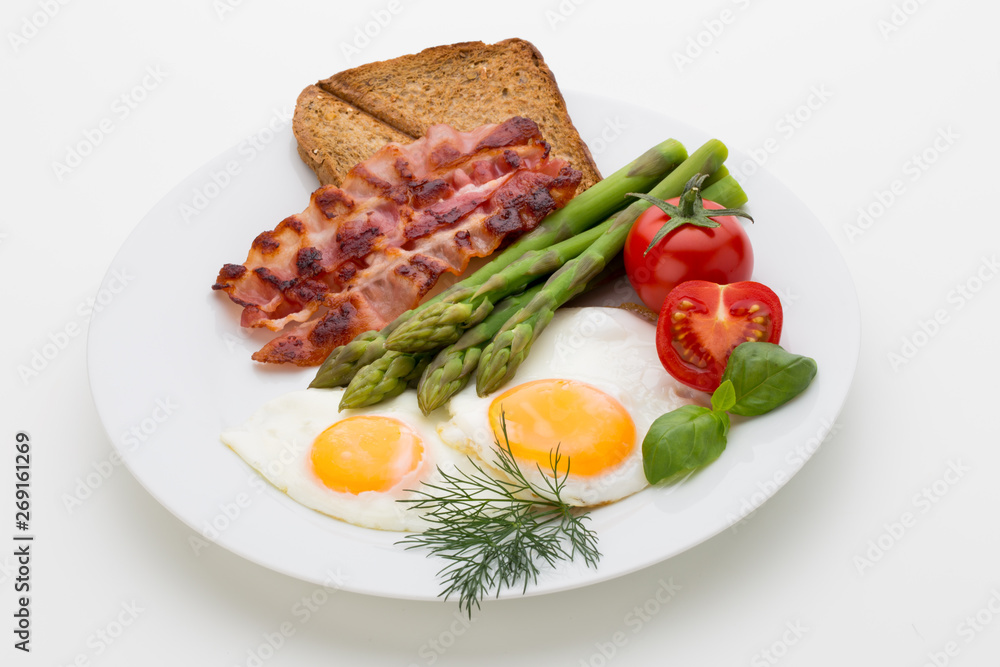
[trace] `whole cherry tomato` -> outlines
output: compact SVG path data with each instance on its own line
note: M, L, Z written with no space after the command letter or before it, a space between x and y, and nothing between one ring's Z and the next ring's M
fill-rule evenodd
M638 295L650 309L659 312L667 295L676 285L689 280L703 280L723 284L749 280L753 272L754 258L751 243L741 223L732 215L710 216L712 210L727 210L715 202L701 200L695 191L698 206L687 211L693 224L684 223L669 232L650 247L653 240L664 225L679 222L681 217L676 220L657 206L652 206L639 216L628 235L624 249L624 258L627 275ZM665 202L684 212L683 196ZM712 227L698 225L707 218L719 225Z

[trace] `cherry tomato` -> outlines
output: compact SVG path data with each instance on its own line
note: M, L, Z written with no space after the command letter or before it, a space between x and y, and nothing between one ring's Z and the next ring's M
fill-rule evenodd
M645 255L647 248L657 232L671 217L656 206L651 206L637 219L629 233L624 250L625 267L630 282L643 302L652 310L659 312L668 293L677 285L688 280L704 280L722 284L749 280L753 270L753 253L750 241L739 220L733 216L711 217L721 225L711 228L685 224L670 232ZM705 209L724 209L720 204L705 200L703 204ZM667 201L677 206L679 197Z
M779 343L784 317L779 298L770 288L757 282L745 281L725 285L699 280L682 283L670 291L660 312L656 332L656 345L659 358L664 367L675 379L688 386L707 392L713 391L718 387L729 356L736 346L747 341Z

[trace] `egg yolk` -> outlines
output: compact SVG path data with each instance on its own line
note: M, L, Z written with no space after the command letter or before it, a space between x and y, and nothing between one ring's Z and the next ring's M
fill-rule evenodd
M574 475L592 476L614 467L626 459L635 447L636 431L631 417L619 401L593 386L574 381L551 379L526 383L510 389L492 402L489 411L490 425L502 443L501 411L504 417L511 452L516 459L540 464L543 470L551 470L550 453L558 447L561 458L558 471L565 473L567 456L570 460L569 469Z
M386 491L398 484L407 474L417 469L422 459L423 447L421 439L404 423L394 418L364 415L346 418L329 427L314 440L310 456L314 472L324 485L334 491L356 495L366 491Z

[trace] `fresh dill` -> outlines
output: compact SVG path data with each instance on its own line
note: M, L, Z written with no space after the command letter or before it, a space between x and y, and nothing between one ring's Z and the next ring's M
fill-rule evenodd
M544 488L529 482L515 462L508 440L505 417L501 414L502 445L496 440L497 468L510 480L498 479L470 459L475 472L458 471L451 473L439 469L442 479L439 484L426 484L424 489L415 491L421 497L399 501L429 511L425 516L432 526L424 532L411 535L398 542L407 549L427 549L431 555L442 558L448 562L438 573L446 585L440 595L446 599L458 594L460 608L471 616L473 606L479 609L481 600L492 593L498 596L502 589L522 585L522 591L537 580L542 562L552 567L557 561L571 561L579 554L588 567L595 567L600 557L596 533L585 525L590 516L567 504L560 496L569 473L569 458L562 473L558 448L550 453L550 471L543 472Z

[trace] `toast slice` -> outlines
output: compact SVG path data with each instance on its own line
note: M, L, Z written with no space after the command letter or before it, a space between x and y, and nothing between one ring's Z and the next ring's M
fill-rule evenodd
M417 138L400 132L353 106L313 85L304 89L297 100L293 121L293 132L297 140L299 154L303 161L313 169L322 184L340 186L344 175L354 166L368 159L380 148L390 142L408 143Z
M581 191L601 179L596 163L572 122L554 76L532 43L514 38L489 45L482 42L469 42L430 48L415 54L348 69L305 89L295 110L294 129L303 158L316 172L321 182L338 184L349 166L364 159L389 140L404 141L422 137L430 125L443 122L463 132L487 123L498 123L517 115L535 120L554 152L583 173ZM394 131L397 138L385 139Z

